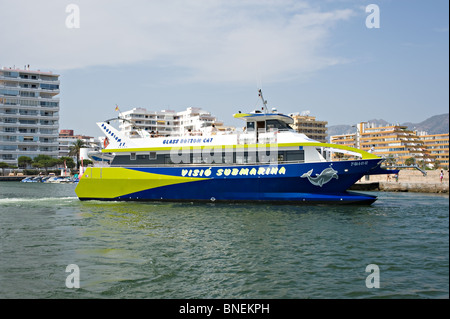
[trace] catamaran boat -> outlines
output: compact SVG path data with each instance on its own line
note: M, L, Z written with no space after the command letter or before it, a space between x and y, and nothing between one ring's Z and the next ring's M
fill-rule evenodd
M153 137L149 134L142 134L137 138L130 138L109 124L109 120L97 124L110 142L102 152L114 155L108 167L88 167L81 176L75 191L80 200L139 201L175 201L236 202L306 204L370 204L377 200L376 196L348 191L351 186L365 175L384 174L396 174L397 170L387 170L380 167L384 159L366 151L341 145L319 142L293 130L289 125L294 122L291 117L273 110L269 112L261 91L258 92L265 106L260 110L247 113L238 113L233 116L246 122L243 132L222 133L212 129L200 135L194 135L190 132L175 136ZM344 160L331 154L344 153L348 159Z

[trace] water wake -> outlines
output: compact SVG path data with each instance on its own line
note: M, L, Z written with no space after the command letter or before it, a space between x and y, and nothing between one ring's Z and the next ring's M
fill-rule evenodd
M78 200L78 198L76 197L44 197L42 198L0 198L0 205L3 204L25 203L48 202L53 202L57 201L58 202L65 201Z

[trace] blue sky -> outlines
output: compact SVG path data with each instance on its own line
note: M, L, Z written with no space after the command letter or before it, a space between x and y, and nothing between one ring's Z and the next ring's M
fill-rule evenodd
M258 106L257 89L261 87L269 107L276 107L283 113L308 111L318 119L328 121L329 125L348 124L381 118L393 123L419 122L431 116L449 112L449 2L445 0L372 0L368 1L346 0L157 0L80 0L64 1L0 0L0 30L0 66L19 66L30 64L32 70L52 71L61 75L61 97L60 129L74 129L78 134L101 135L94 122L117 116L115 104L123 111L136 107L144 107L151 110L171 109L179 112L190 106L200 107L211 112L227 124L240 126L241 122L232 118L233 113L252 110ZM366 8L370 4L377 4L380 10L380 28L366 28ZM80 8L80 28L68 28L66 6L74 3Z

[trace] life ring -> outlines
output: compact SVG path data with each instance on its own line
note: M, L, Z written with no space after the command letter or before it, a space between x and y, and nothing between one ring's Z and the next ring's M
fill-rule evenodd
M109 145L109 141L107 137L105 137L103 144L104 148L105 148Z

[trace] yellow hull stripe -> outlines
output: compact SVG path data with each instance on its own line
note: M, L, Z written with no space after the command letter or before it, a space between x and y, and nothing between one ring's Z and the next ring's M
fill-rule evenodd
M101 168L96 167L92 168L87 168L80 180L75 190L76 193L79 198L114 198L149 189L181 183L185 183L203 180L207 180L209 178L198 178L175 176L157 174L144 172L118 167L111 167Z

